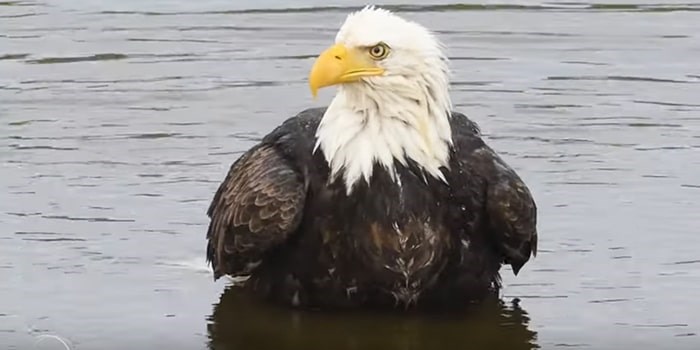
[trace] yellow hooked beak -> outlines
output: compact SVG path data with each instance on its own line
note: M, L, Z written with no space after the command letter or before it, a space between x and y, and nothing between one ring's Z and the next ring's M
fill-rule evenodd
M355 82L364 77L383 75L384 69L377 66L374 60L370 58L368 53L359 49L347 48L341 44L336 44L327 49L318 56L309 74L309 84L313 97L316 97L319 89L328 86L344 83Z

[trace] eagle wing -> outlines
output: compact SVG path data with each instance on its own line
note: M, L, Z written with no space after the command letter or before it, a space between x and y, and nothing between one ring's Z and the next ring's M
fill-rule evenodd
M460 168L459 173L478 177L483 188L483 203L479 203L485 210L490 241L494 242L505 263L510 265L516 275L531 256L536 256L538 237L536 226L537 222L537 209L536 204L528 188L515 171L506 163L482 140L478 126L462 114L454 113L453 118L453 135L457 160Z
M486 208L492 233L496 236L499 247L505 258L504 262L511 265L513 272L517 275L521 268L532 256L536 256L538 239L536 227L537 213L536 204L528 188L516 173L492 151L492 160L494 164L494 175L487 180Z
M258 266L267 252L286 241L289 236L295 232L301 221L306 194L306 189L302 174L271 144L262 143L247 152L232 165L225 179L218 189L208 210L208 214L211 219L207 234L207 259L212 265L215 280L225 274L233 276L247 275Z

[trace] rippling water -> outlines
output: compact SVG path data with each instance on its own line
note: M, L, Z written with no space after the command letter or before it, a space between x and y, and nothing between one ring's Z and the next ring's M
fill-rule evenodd
M143 348L232 349L259 348L388 349L474 348L490 342L503 349L558 348L623 348L641 346L681 349L700 348L700 139L700 3L597 3L506 1L447 5L443 2L386 1L398 11L431 27L449 47L453 71L453 98L458 109L480 123L489 141L521 174L533 191L540 208L541 253L514 279L506 269L503 302L461 319L355 314L333 315L296 312L250 303L221 281L215 284L203 260L207 204L232 161L278 123L302 109L328 102L332 93L326 90L319 101L312 101L304 79L315 55L330 43L339 24L357 2L306 0L291 5L285 1L114 1L57 0L44 2L0 0L0 346L26 350L40 335L60 335L78 349ZM57 340L46 339L40 346L61 348Z

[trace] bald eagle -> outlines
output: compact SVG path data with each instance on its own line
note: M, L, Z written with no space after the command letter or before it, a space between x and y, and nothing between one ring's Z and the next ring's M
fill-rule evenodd
M308 109L282 123L234 162L209 207L210 223L207 234L207 259L211 264L215 280L222 276L248 276L245 287L263 298L295 306L322 308L371 306L404 307L474 303L499 293L501 265L510 264L515 275L537 250L536 205L530 192L518 175L482 140L478 126L462 114L452 111L449 93L449 72L443 47L427 28L380 8L367 7L348 15L336 36L334 44L318 56L310 72L309 83L313 96L321 87L338 86L337 93L328 107Z

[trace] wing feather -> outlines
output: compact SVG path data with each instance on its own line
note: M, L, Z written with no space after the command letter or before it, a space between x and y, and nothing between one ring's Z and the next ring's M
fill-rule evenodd
M233 164L224 180L217 191L207 212L211 220L207 235L208 243L207 260L211 262L215 278L228 274L233 276L250 274L251 270L250 266L255 266L270 249L285 242L289 236L295 232L301 220L306 193L302 175L270 144L261 144L247 152Z
M453 113L453 136L457 162L462 168L459 173L472 174L479 177L485 188L484 207L488 221L490 240L494 242L503 258L504 262L511 265L516 275L531 256L536 256L538 239L536 226L537 222L537 209L536 204L528 188L515 171L507 164L482 140L478 126L462 114Z
M497 156L493 159L496 164L496 174L488 183L486 207L492 232L496 237L502 253L505 257L505 262L511 265L513 272L517 275L521 268L532 256L536 256L538 239L536 227L537 221L537 209L536 204L528 188L516 173Z

